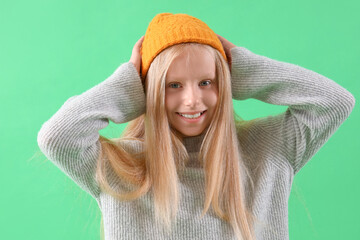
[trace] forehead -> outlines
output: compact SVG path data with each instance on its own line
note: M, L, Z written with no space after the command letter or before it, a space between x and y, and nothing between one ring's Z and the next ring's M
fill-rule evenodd
M209 52L204 49L200 48L188 48L174 59L169 68L166 77L166 81L185 80L193 80L210 79L214 79L216 74L215 60L213 56Z

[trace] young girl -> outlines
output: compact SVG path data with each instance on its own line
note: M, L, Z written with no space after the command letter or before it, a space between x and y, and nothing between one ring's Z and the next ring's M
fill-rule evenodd
M202 21L186 14L161 13L155 16L149 25L145 35L135 44L130 61L119 66L109 78L81 94L69 98L63 105L42 127L38 134L38 145L45 155L83 189L96 199L102 213L105 239L272 239L288 239L288 201L294 176L317 152L348 117L354 106L355 100L351 93L333 81L319 74L296 65L275 60L258 55L243 47L238 47L215 33ZM276 116L269 116L246 121L236 118L231 99L244 100L250 98L272 104L289 106L286 111ZM119 139L108 139L99 135L99 131L107 126L110 120L117 124L130 122Z

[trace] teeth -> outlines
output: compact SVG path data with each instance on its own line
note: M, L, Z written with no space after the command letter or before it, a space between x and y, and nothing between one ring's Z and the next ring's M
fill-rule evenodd
M199 112L201 113L198 113L194 115L183 114L179 113L181 116L192 119L195 118L199 117L203 112Z

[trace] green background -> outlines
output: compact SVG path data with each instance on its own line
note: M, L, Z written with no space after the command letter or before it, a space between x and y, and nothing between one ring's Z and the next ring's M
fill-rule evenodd
M100 211L96 202L42 155L37 145L36 137L41 125L53 115L69 97L80 94L104 80L122 63L129 61L133 45L144 34L149 23L156 14L163 12L186 13L202 20L217 33L239 46L244 46L255 53L282 61L296 64L319 73L333 80L350 91L359 100L360 58L359 38L360 34L360 4L356 1L305 0L301 1L250 1L246 0L222 1L187 0L183 1L71 1L67 0L45 1L0 1L0 78L1 82L0 99L1 108L0 175L1 190L0 207L0 239L77 239L99 239L100 223ZM360 239L360 203L359 170L360 166L359 123L359 108L357 103L350 116L324 146L295 177L289 203L289 231L291 240L314 239ZM286 106L275 106L252 99L244 101L234 101L237 113L246 120L286 111ZM117 137L125 126L111 123L101 134L110 137Z

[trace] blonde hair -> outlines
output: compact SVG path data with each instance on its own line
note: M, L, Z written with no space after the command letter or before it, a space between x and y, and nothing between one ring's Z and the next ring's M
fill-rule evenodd
M178 210L179 199L178 172L184 169L189 158L181 136L178 132L170 127L165 108L165 81L167 72L173 60L185 50L204 50L210 53L214 58L216 67L216 82L218 89L218 100L212 121L206 130L199 154L199 158L205 173L205 196L204 207L201 218L205 215L211 205L217 216L231 224L237 238L251 240L255 239L254 228L254 217L246 203L246 195L243 182L245 172L249 175L241 157L237 135L237 128L243 121L235 112L233 108L231 89L231 76L227 63L221 54L215 49L208 45L196 43L182 43L171 46L164 50L153 60L146 77L144 87L146 98L146 113L129 122L117 143L100 135L101 151L96 172L96 178L102 190L120 201L136 200L152 189L154 198L155 220L161 222L169 230ZM123 180L136 186L135 190L124 193L120 193L112 188L106 178L106 163L109 163L114 172ZM129 140L138 141L144 147L141 151L135 152L127 151L122 144Z

